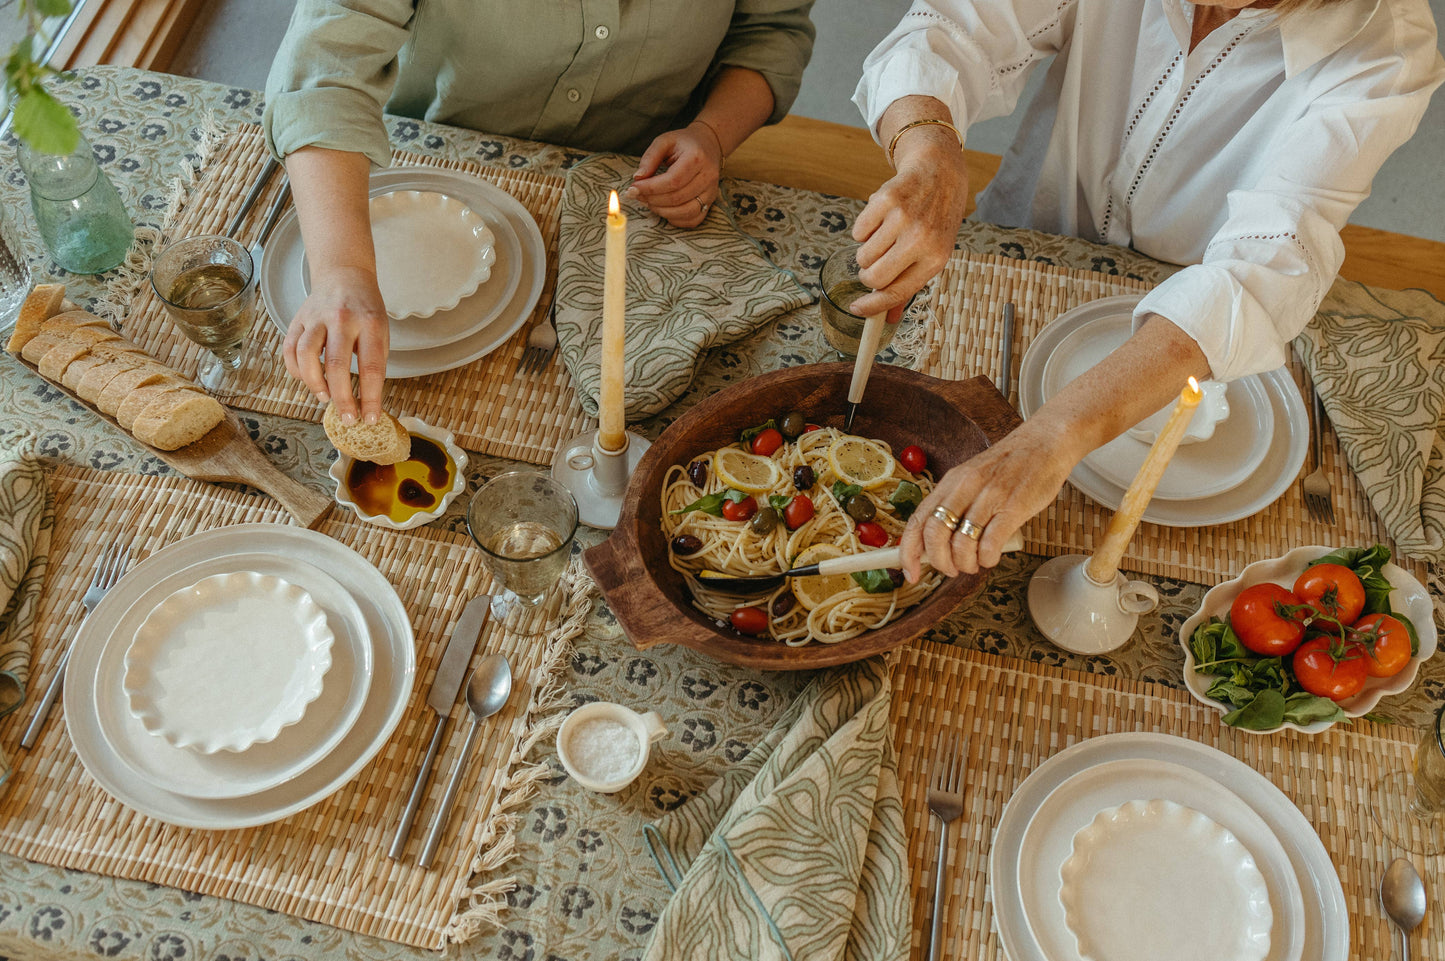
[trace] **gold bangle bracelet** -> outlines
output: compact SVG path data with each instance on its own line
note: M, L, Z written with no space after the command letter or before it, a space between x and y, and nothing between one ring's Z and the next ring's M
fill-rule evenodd
M904 133L919 126L936 125L944 127L951 131L958 140L960 151L964 146L964 136L951 122L942 119L930 118L912 121L902 126L895 134L889 144L887 152L890 165L896 167L894 160L894 154L899 140Z

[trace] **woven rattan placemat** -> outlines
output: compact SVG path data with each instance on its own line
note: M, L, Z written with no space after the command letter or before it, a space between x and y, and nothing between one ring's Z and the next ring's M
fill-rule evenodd
M982 374L997 379L1001 362L1004 305L1012 300L1017 311L1009 384L1016 385L1022 355L1042 328L1066 311L1095 299L1147 290L1150 285L1133 279L992 255L955 253L935 285L935 307L941 322L930 326L921 371L955 380ZM1212 584L1236 576L1249 563L1305 545L1348 545L1393 544L1343 455L1334 432L1325 425L1323 463L1332 485L1336 524L1314 522L1305 509L1300 485L1295 483L1273 504L1248 518L1222 525L1186 529L1141 523L1120 565L1127 570ZM1046 555L1091 554L1102 539L1113 513L1066 483L1052 506L1031 520L1023 529L1026 551ZM1307 379L1297 359L1292 358L1289 368L1307 399ZM1397 557L1401 563L1423 577L1423 566ZM1009 400L1017 404L1016 386Z
M556 356L541 374L517 374L517 367L532 327L547 322L555 281L558 222L563 180L526 170L515 170L398 151L393 156L393 166L421 165L456 171L488 180L520 201L540 227L548 260L543 293L529 321L493 353L472 363L433 375L389 381L385 405L392 413L412 415L453 430L464 448L534 463L549 463L556 446L596 425L580 408L567 369ZM267 157L264 139L258 127L244 127L228 134L185 199L168 217L167 238L225 231ZM258 317L253 334L256 356L272 362L255 395L238 401L238 407L319 423L322 410L301 383L290 378L281 362L282 336L264 317ZM184 371L194 371L201 349L186 339L167 317L163 306L147 283L139 287L124 322L125 332L153 354ZM257 202L237 236L248 245L257 234L273 197L282 187L278 173Z
M345 787L305 811L269 825L221 832L178 828L138 814L107 795L88 776L68 741L62 709L57 705L38 745L27 753L17 748L31 708L13 713L0 729L16 770L0 803L0 848L33 861L155 883L234 899L350 930L422 947L439 948L451 922L502 895L497 877L472 886L473 868L493 868L510 851L509 811L526 801L543 769L522 762L519 746L534 737L557 694L547 673L557 667L557 645L488 625L479 652L504 651L514 668L514 691L505 709L484 726L433 871L421 871L414 863L467 730L455 714L413 831L406 862L388 860L386 852L433 725L424 700L445 642L466 600L491 584L478 554L454 534L426 529L400 534L340 517L323 524L320 530L368 558L395 587L414 625L418 663L416 681L403 719L380 752ZM51 476L57 514L51 563L40 611L31 686L47 683L84 613L79 600L101 554L116 538L131 543L136 555L147 555L192 533L242 523L287 521L273 500L173 477L144 477L60 466Z
M989 883L989 859L994 833L1007 802L1028 774L1051 756L1085 738L1120 732L1147 731L1183 737L1228 753L1260 772L1293 800L1318 833L1338 873L1350 918L1351 958L1385 959L1392 956L1391 926L1378 906L1377 888L1385 867L1399 852L1385 843L1368 814L1369 788L1382 773L1410 768L1417 732L1360 721L1313 736L1288 733L1259 737L1222 726L1219 714L1180 692L1152 684L1068 671L922 641L903 650L894 678L894 719L914 893L914 958L925 958L938 843L938 823L928 812L925 793L939 745L956 731L969 737L967 784L962 817L956 824L946 883L944 958L1003 959ZM1411 938L1421 957L1440 958L1445 941L1445 913L1433 909ZM1410 856L1427 879L1445 876L1445 856Z

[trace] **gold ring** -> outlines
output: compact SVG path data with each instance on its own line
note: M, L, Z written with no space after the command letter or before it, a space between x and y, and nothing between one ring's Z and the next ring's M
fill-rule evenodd
M966 517L958 529L958 532L976 541L980 539L984 529L975 525Z
M960 522L959 518L955 515L945 506L941 505L935 507L932 513L933 517L942 523L951 531L957 531Z
M711 205L703 202L700 197L695 197L695 202L699 205L702 215L706 217Z

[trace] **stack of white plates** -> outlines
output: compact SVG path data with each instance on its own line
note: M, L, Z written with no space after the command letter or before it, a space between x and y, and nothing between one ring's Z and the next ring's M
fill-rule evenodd
M441 310L427 317L392 318L387 378L408 378L439 372L471 363L496 349L525 324L539 300L546 274L546 252L540 229L523 204L488 181L453 171L416 167L397 167L372 173L370 194L373 198L401 191L420 191L441 194L458 202L482 220L494 236L496 259L489 278L450 309ZM309 293L309 278L298 218L293 208L280 219L267 243L259 273L259 289L273 323L283 334ZM378 261L388 258L412 260L425 255L415 250L376 250Z
M1076 838L1103 811L1136 801L1168 801L1197 812L1232 835L1248 852L1265 883L1272 915L1266 961L1343 961L1348 957L1349 923L1343 891L1327 850L1297 807L1269 781L1244 763L1205 745L1172 736L1147 733L1126 733L1091 738L1050 757L1027 777L1011 797L1001 817L990 854L990 883L1000 939L1011 961L1081 961L1078 942L1066 919L1061 870L1073 852ZM1121 913L1122 923L1140 925L1139 940L1157 935L1153 929L1169 922L1143 910ZM1242 929L1250 918L1217 917L1215 923ZM1177 892L1182 897L1208 898L1210 891Z
M1144 520L1166 526L1201 526L1226 523L1252 515L1272 503L1296 480L1306 455L1309 422L1299 391L1288 371L1283 369L1230 382L1225 389L1230 413L1207 440L1180 447L1172 458L1145 513ZM1019 396L1021 411L1027 418L1069 383L1125 341L1131 332L1132 314L1142 295L1125 295L1093 301L1065 313L1041 330L1020 361ZM1070 474L1070 483L1099 503L1114 510L1149 452L1149 446L1126 433L1089 454Z
M379 751L400 720L412 690L416 669L413 634L405 608L389 582L372 564L339 542L316 532L278 525L248 524L217 529L180 540L137 565L108 592L77 633L65 679L64 707L69 735L86 770L113 797L141 813L177 825L218 830L240 828L279 820L318 802L342 787ZM301 588L324 612L333 637L331 660L319 697L310 703L299 721L282 728L275 737L242 750L205 753L178 746L150 732L132 712L123 684L126 653L142 624L167 598L207 577L248 571L278 577Z

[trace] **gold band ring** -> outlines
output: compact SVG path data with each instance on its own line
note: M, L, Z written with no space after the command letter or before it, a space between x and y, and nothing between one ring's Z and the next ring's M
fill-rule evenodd
M944 524L951 531L956 531L961 520L955 515L945 506L939 504L932 512L932 517Z
M958 532L976 541L980 540L984 529L973 524L969 519L965 518L958 530Z
M701 213L705 217L709 210L711 205L703 202L700 197L695 197L695 202L699 205Z

